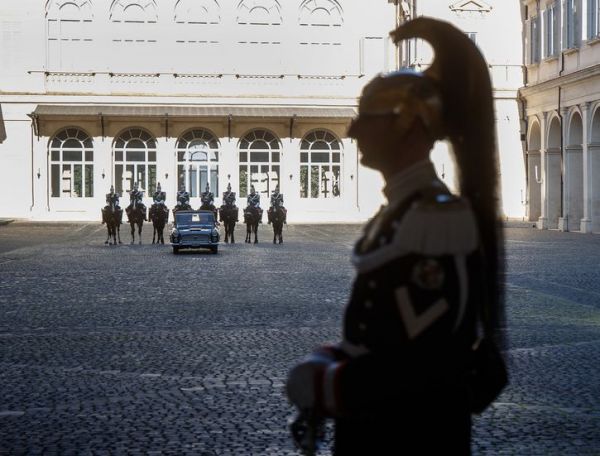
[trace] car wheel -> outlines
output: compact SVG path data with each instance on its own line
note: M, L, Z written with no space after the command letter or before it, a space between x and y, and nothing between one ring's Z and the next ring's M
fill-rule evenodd
M218 252L218 247L216 246L211 248L211 252L214 254L217 254Z
M175 246L173 246L173 254L178 254L179 252L179 247Z

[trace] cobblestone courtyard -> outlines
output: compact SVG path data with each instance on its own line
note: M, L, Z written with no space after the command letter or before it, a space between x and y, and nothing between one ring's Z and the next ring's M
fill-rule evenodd
M143 245L104 246L105 229L98 224L43 224L14 222L0 227L0 454L112 454L295 455L286 424L293 411L285 399L283 386L288 369L314 346L340 338L341 318L354 273L348 256L361 227L353 225L289 226L284 230L284 244L274 246L268 225L261 226L259 245L244 244L241 226L237 231L237 245L222 245L218 255L185 252L175 257L168 246L151 246L151 232L146 225ZM510 340L509 365L512 382L495 405L475 420L473 446L474 454L557 455L600 455L600 236L544 231L515 225L506 229L508 262L507 299ZM129 233L123 228L122 241L129 241Z

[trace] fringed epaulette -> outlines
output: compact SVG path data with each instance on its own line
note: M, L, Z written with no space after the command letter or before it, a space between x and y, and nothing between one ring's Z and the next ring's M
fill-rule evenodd
M474 214L468 201L462 198L445 193L433 192L417 200L399 221L395 222L394 245L404 252L433 256L468 254L477 249L479 242L477 224Z

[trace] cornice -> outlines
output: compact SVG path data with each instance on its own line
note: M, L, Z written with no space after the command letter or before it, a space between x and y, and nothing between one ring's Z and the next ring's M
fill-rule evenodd
M524 96L529 96L537 94L544 91L566 85L573 84L594 76L600 75L600 63L592 66L551 79L533 85L522 87L519 92Z

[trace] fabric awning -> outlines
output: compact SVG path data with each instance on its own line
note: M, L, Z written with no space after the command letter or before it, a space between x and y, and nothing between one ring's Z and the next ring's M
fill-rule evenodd
M100 116L109 117L137 117L142 118L155 117L184 118L196 117L203 118L226 117L231 116L235 118L288 118L292 117L303 118L337 119L344 120L354 118L357 111L352 107L317 107L295 106L238 106L214 105L188 106L126 105L122 106L108 105L38 105L32 115L40 117L96 117Z

